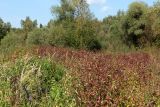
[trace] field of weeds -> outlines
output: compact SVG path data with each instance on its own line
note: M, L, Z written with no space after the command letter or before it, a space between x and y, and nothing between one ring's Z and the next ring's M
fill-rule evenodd
M0 107L160 107L160 0L128 0L126 3L121 0L54 0L50 1L42 0L28 0L22 3L18 0L2 0L0 8L2 11L0 15ZM47 9L52 14L48 14Z
M37 49L38 55L43 56L49 55L58 61L59 61L72 71L72 76L77 78L73 83L75 89L76 95L76 101L78 106L101 107L107 107L105 106L114 107L118 107L116 106L125 107L152 107L160 105L160 61L160 57L157 52L153 51L151 52L142 51L123 54L112 54L96 53L84 51L74 51L62 48L48 47L42 47Z
M49 107L57 106L58 107L160 107L160 58L159 51L154 49L139 51L135 52L114 54L108 53L110 54L99 52L92 52L81 50L75 50L64 48L42 46L40 47L34 47L31 49L24 49L25 51L21 52L17 51L8 58L11 60L4 59L1 64L0 71L1 69L0 78L1 82L0 87L0 104L4 107L8 107L13 106L17 107L25 106L29 107L31 106L36 107L40 106L45 107L46 105Z

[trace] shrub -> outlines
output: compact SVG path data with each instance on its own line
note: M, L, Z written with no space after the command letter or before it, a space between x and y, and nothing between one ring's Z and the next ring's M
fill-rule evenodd
M107 38L106 42L106 45L107 51L116 52L128 52L132 50L135 50L135 47L134 46L130 46L130 47L125 44L119 35L111 35Z
M5 35L4 39L1 40L0 44L0 48L1 52L7 53L5 52L11 52L15 50L17 48L23 45L25 41L24 40L24 35L18 35L12 32L10 33L6 36Z
M65 38L66 32L62 25L61 24L59 25L55 25L53 28L53 26L47 30L49 30L47 41L48 44L54 46L54 45L58 46L56 45L60 46L64 46L65 42Z
M100 50L102 47L101 43L99 43L101 42L95 39L94 41L94 39L92 40L88 43L87 48L90 50Z
M96 26L95 28L94 23L91 22L93 21L83 20L80 18L76 20L73 26L75 27L75 29L71 29L72 34L70 34L71 36L68 35L67 41L68 45L69 43L73 43L72 44L74 47L75 48L94 50L99 50L103 47L102 46L98 38L98 33L96 31Z
M35 29L31 32L28 34L27 43L28 45L32 44L33 45L47 45L56 46L54 45L59 46L64 46L65 32L64 28L60 25L56 25L56 26L48 28Z
M74 104L74 100L72 96L71 97L70 89L71 85L69 77L65 77L68 76L66 71L64 67L56 64L50 60L46 58L42 58L42 59L38 58L34 57L36 58L24 58L20 60L18 60L13 64L10 65L6 68L2 66L0 68L1 72L0 73L0 78L1 82L0 87L0 92L3 92L1 96L0 97L0 102L4 105L8 104L10 106L34 106L32 107L39 106L46 106L50 107L55 106L73 106ZM64 80L62 79L65 78ZM8 97L9 99L6 98Z
M44 29L34 29L33 31L28 34L27 41L26 39L27 44L38 45L48 44L47 43L48 35L47 34L48 30Z
M101 44L97 36L96 29L91 21L84 20L80 19L78 19L74 22L70 22L64 21L60 24L55 24L54 22L55 25L50 27L49 30L47 41L48 44L51 45L62 46L67 47L71 47L77 49L85 49L94 50L98 50L102 48Z
M2 19L0 17L0 40L4 38L7 34L9 31L10 33L11 24L9 23L4 23Z
M154 43L157 47L160 47L160 37L156 37L158 38L155 38Z

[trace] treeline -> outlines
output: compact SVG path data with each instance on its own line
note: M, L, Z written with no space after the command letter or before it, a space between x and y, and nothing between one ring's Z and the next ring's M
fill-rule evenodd
M127 11L118 11L116 16L108 16L103 19L103 21L100 21L94 17L94 16L90 11L89 6L85 0L60 0L60 6L54 6L50 9L52 13L55 18L53 21L53 19L48 22L48 25L44 26L40 23L39 27L36 20L32 20L28 17L24 20L21 21L22 28L11 28L11 25L9 23L5 23L0 19L0 32L1 48L5 49L10 47L14 47L27 44L38 45L48 45L55 46L70 47L76 49L99 50L103 49L120 50L124 50L132 48L132 47L137 48L142 48L148 46L155 46L160 47L160 2L155 2L153 6L149 6L143 2L134 2L130 4Z

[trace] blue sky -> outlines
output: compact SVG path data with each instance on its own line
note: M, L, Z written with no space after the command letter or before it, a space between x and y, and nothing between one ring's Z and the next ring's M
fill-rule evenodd
M20 27L20 21L21 19L25 19L26 16L30 16L31 19L37 19L38 23L42 23L42 24L46 25L49 20L53 18L50 11L51 6L60 4L59 3L59 0L0 0L0 17L6 22L11 22L12 26L15 27ZM91 10L97 18L101 20L102 19L106 16L111 15L115 15L118 10L126 10L131 2L136 1L134 0L87 0L88 4L90 4L90 8ZM145 1L148 5L152 5L155 0L142 0ZM135 0L137 1L139 0Z

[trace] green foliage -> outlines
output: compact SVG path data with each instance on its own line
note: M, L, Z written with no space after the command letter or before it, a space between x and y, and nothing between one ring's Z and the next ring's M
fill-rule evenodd
M28 34L28 36L26 40L27 44L30 45L30 44L33 45L42 45L47 44L47 40L48 38L47 34L48 30L44 28L40 28L42 29L35 29L31 32Z
M8 32L9 32L11 28L11 24L9 23L4 23L2 19L0 17L0 40L5 36L6 36Z
M127 46L125 43L125 37L124 39L125 32L124 32L122 24L124 23L126 16L124 12L123 11L119 11L116 16L109 16L105 18L104 17L103 24L105 25L103 25L106 30L107 34L105 37L107 39L105 40L106 48L107 50L113 52L127 52L129 51L131 47Z
M159 31L160 27L160 18L156 18L158 19L155 19L155 21L152 26L152 30L153 30L154 37L158 37L160 34L160 29Z
M159 46L160 42L159 43L160 33L160 29L159 31L160 25L160 20L159 16L160 12L160 6L158 1L148 12L147 15L147 19L146 19L148 24L147 29L148 27L147 31L148 30L147 34L150 36L152 41L150 42L153 42L154 45Z
M86 0L61 0L59 6L53 6L51 9L52 14L58 19L50 21L47 26L43 26L40 23L40 28L37 28L37 20L32 21L28 16L26 19L21 21L21 25L23 29L19 29L13 28L12 30L15 35L24 35L24 39L23 43L38 45L47 45L56 46L71 47L77 49L82 49L95 50L106 49L113 50L119 50L119 48L127 50L133 46L139 47L143 47L149 45L154 45L159 46L159 37L160 33L159 29L160 27L159 23L160 21L159 17L160 9L159 2L155 2L153 6L148 6L143 2L134 2L129 5L127 12L122 11L118 11L116 16L109 16L103 19L103 22L95 19L89 9L89 5L87 4ZM10 31L10 23L5 23L0 19L0 40ZM15 44L17 44L20 42L16 42Z
M64 46L65 42L65 37L67 34L66 35L66 30L64 28L62 24L57 24L59 25L55 25L49 28L48 31L48 35L47 42L49 45L56 46Z
M94 17L89 8L89 6L87 2L87 0L72 0L74 7L74 14L75 18L82 18L88 20L92 20Z
M160 0L157 0L156 3L155 1L153 6L156 7L160 6Z
M147 24L146 25L145 15L147 11L148 8L146 4L142 2L135 2L131 4L130 4L126 17L126 18L123 24L123 28L126 35L126 43L127 41L129 45L134 44L136 46L143 46L143 45L147 40L148 39L145 33L145 29Z
M15 49L22 46L23 45L25 41L24 40L24 35L19 35L15 33L11 32L1 40L0 44L0 48L1 52L7 53L5 52L11 52Z
M26 17L26 19L25 20L21 20L21 25L25 34L25 39L27 39L28 33L32 31L33 29L37 28L37 20L32 21L30 18L31 17Z
M51 28L47 28L35 29L31 32L28 34L27 40L26 40L28 45L32 44L33 45L47 45L56 46L60 46L60 45L64 46L65 42L66 41L64 41L66 32L64 28L63 28L61 24L60 25L52 26L49 27Z
M107 51L114 52L129 52L133 50L135 50L134 46L130 46L130 47L125 44L120 36L116 35L109 35L109 37L107 37L106 42L106 47Z
M80 48L94 50L98 49L97 50L101 49L101 44L97 36L98 35L96 31L96 27L95 29L93 21L84 20L80 18L81 19L77 19L75 23L74 22L75 29L70 30L74 32L75 33L71 35L74 35L69 39L67 40L69 40L68 44L71 42L69 41L75 40L71 43L73 43L78 47L74 47L77 48L82 49Z
M78 49L82 49L80 48L87 49L100 49L101 47L101 45L96 36L97 36L95 32L96 32L96 29L94 29L94 26L92 22L91 21L93 20L92 15L89 9L89 7L86 1L87 0L61 0L61 4L60 6L52 7L52 11L51 9L52 14L57 16L57 20L54 22L50 22L49 25L50 28L51 26L51 33L49 41L49 44L54 45L59 45L72 47ZM52 25L50 24L52 23Z
M75 102L73 97L69 90L71 90L71 79L63 66L53 63L50 59L42 58L43 59L37 58L30 58L26 57L16 61L15 64L11 63L10 65L7 65L7 69L3 64L0 68L1 72L0 73L0 78L1 82L0 87L0 96L0 104L11 106L23 106L27 107L34 106L32 107L39 106L46 106L48 105L49 107L56 106L66 106L70 107L75 105ZM10 99L5 99L8 97Z
M153 24L152 26L153 34L153 41L156 46L160 47L160 18L157 18Z
M79 18L90 19L88 20L92 19L93 16L90 11L89 6L86 1L87 0L60 0L60 6L53 6L51 9L52 14L57 17L57 21L63 21L65 20L72 21L77 18Z
M90 50L92 50L96 51L101 49L102 47L102 46L99 40L97 39L94 40L94 39L90 41L89 41L87 45L89 47L86 47Z
M56 48L60 46L65 47L95 51L106 49L105 51L116 52L128 52L148 45L155 45L160 48L160 1L156 2L153 6L148 6L143 2L133 2L129 7L127 12L120 11L114 16L109 16L100 21L94 18L89 9L89 6L85 0L60 0L60 5L52 7L51 11L54 16L56 16L56 20L51 20L46 27L41 24L38 29L36 20L32 21L29 17L21 21L22 28L11 28L10 23L4 23L2 19L0 19L0 106L5 107L72 107L85 105L90 106L112 106L110 105L123 107L128 106L159 106L160 102L158 86L159 86L159 61L160 57L143 53L138 55L134 53L128 56L119 54L118 56L102 54L102 53L97 54L95 53L83 51L83 52L72 51L61 48ZM48 55L48 52L63 63L69 68L76 72L71 72L64 67L56 62L52 61L53 59L41 57L41 53ZM32 55L34 57L28 57L30 51L26 50L25 58L20 56L24 53L20 53L25 49L21 47L31 48L34 54L40 54L39 58ZM32 45L41 45L40 49L33 49ZM42 45L50 45L49 48L47 46L43 47ZM52 50L52 46L56 46ZM157 50L155 53L159 54ZM153 59L153 65L151 64Z
M71 3L73 1L71 0L62 0L60 1L61 5L62 6L53 6L51 9L52 14L56 16L57 18L57 20L62 21L67 19L72 20L74 17L74 13L73 15L74 9Z
M154 42L155 46L160 47L160 37L158 37L154 39Z
M62 21L61 23L51 22L50 21L49 26L48 30L49 30L48 34L47 43L50 45L58 46L71 47L77 49L86 49L93 50L97 49L98 50L102 48L101 45L100 40L97 35L98 35L99 32L96 32L96 28L94 24L94 21L86 20L82 19L84 18L79 18L74 21L74 22L66 20L67 21Z

